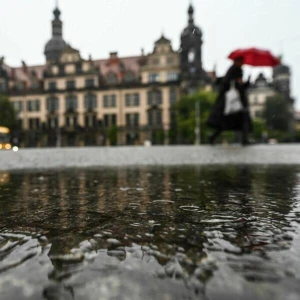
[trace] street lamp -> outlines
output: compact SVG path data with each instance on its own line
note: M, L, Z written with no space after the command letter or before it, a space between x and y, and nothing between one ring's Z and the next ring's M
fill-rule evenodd
M195 104L195 145L200 145L201 143L201 138L200 118L200 105L199 101L196 101Z

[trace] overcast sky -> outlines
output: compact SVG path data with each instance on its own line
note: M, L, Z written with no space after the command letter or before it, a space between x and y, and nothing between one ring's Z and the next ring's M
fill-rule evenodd
M83 58L87 58L90 53L94 59L105 58L113 51L118 51L120 56L140 55L142 47L146 53L152 51L154 42L163 32L167 38L171 39L174 49L178 50L180 42L180 34L187 23L187 10L190 0L59 0L59 6L62 12L61 17L64 23L64 39L80 51ZM202 29L204 41L203 48L203 62L205 70L211 70L216 63L218 75L222 75L230 65L230 61L226 57L233 50L237 48L254 46L271 50L276 55L283 54L285 63L292 67L292 93L297 99L296 109L300 110L300 0L193 0L195 11L195 23ZM29 65L45 63L44 44L50 39L51 33L50 21L54 18L52 12L55 6L55 0L0 0L0 56L5 56L6 63L12 66L20 66L22 59ZM252 68L246 68L246 74L251 73L255 77L260 70ZM271 73L270 69L264 67L265 74L270 77Z

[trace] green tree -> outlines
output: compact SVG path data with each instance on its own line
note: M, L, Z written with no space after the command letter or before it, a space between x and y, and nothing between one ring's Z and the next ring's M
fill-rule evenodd
M289 131L289 126L292 116L289 110L289 102L288 104L289 99L280 94L275 95L267 98L264 109L263 115L266 122L266 125L269 130L271 130L287 132Z
M12 104L9 100L7 96L3 95L0 94L0 126L4 126L9 128L12 129L15 127L16 123L16 116L13 105Z
M111 126L108 131L108 138L110 142L110 145L116 145L117 143L117 136L118 130L117 126L113 125L115 126Z
M265 122L264 120L255 119L254 121L253 119L253 132L252 134L254 139L257 141L261 140L262 136L264 131L266 131L266 127Z
M212 92L208 91L201 90L195 94L186 96L183 96L181 100L177 102L175 106L176 116L176 121L177 135L178 133L180 143L189 144L193 144L195 141L195 132L196 118L195 105L198 101L200 105L200 116L201 138L201 142L206 141L208 134L209 129L206 124L208 118L211 110L216 99L216 94Z

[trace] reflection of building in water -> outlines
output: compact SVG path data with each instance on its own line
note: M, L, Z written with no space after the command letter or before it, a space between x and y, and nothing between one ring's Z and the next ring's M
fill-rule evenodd
M10 177L8 172L0 172L0 185L3 185L9 182Z
M229 227L220 227L220 231L229 229L236 234L236 238L259 233L262 227L270 231L274 228L290 227L286 217L292 209L295 197L294 188L298 183L297 171L292 168L265 168L261 169L233 166L219 169L213 168L141 168L137 169L131 168L92 170L53 171L42 175L38 173L34 174L13 175L10 180L18 182L18 186L8 202L2 200L7 218L3 218L0 222L5 227L10 225L11 220L15 220L16 226L33 227L52 232L57 236L62 232L72 240L74 234L99 233L104 230L110 230L120 237L128 233L135 235L152 232L151 221L160 224L155 230L159 233L155 238L166 240L178 239L178 235L187 234L194 243L202 243L202 233L204 226L209 230L210 226L202 223L206 221L230 218ZM61 241L67 249L71 241ZM177 228L190 230L177 233ZM155 201L153 200L171 200L174 202ZM9 186L13 183L8 181L5 186ZM239 223L231 223L236 219ZM137 223L137 228L131 225Z
M174 128L174 114L171 106L179 99L181 94L194 91L201 87L209 89L215 76L214 72L204 72L202 64L202 31L194 24L194 10L191 4L188 11L188 24L183 30L180 37L181 49L177 51L173 49L171 41L163 35L154 43L153 51L147 55L143 52L139 55L128 57L120 57L117 52L111 52L108 58L96 60L90 57L86 59L82 58L80 52L65 41L63 37L63 24L60 17L61 12L57 7L54 11L54 18L52 22L52 37L45 47L45 53L46 63L39 66L29 66L23 61L21 67L14 68L6 65L2 58L0 62L0 93L7 93L18 115L19 129L19 136L24 137L21 144L29 146L89 145L126 144L141 144L146 140L150 139L153 143L160 144L164 143L164 131ZM114 127L118 127L117 133Z

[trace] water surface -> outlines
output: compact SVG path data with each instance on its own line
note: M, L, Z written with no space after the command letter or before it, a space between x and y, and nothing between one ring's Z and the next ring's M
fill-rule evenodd
M269 166L204 166L200 167L168 167L116 168L0 173L0 283L1 299L250 299L300 299L300 188L300 167Z

